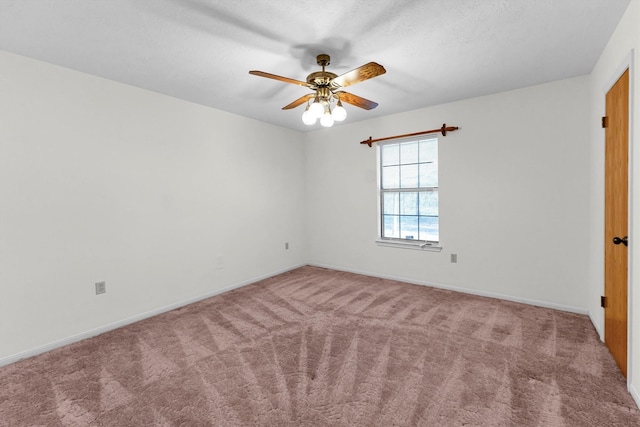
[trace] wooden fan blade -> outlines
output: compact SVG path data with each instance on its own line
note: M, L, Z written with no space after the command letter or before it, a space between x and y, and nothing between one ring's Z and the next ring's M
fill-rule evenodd
M281 109L285 110L292 109L306 102L310 99L314 98L316 96L315 93L311 93L303 96L294 101Z
M334 94L338 95L340 100L363 109L370 110L377 107L379 105L374 102L352 94L347 92L339 91Z
M309 87L308 83L301 81L285 77L280 76L273 74L260 71L253 70L248 72L250 74L268 78L276 80L301 86L305 87Z
M360 67L339 76L333 79L332 83L342 87L346 87L360 82L369 79L373 78L386 73L385 68L381 65L374 62L370 62Z

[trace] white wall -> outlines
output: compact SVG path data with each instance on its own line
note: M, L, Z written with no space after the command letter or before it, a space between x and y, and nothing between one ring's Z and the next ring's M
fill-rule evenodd
M309 242L309 260L312 264L435 285L462 288L475 293L500 295L586 313L589 216L589 131L587 122L589 115L588 76L438 106L339 127L328 132L321 130L307 134L307 207ZM438 128L444 123L461 128L440 139L440 202L442 252L438 253L377 246L376 161L375 149L358 143L370 136L374 138ZM449 263L450 253L458 254L458 264Z
M628 365L628 374L631 390L636 400L640 405L640 326L640 310L640 258L637 247L633 242L640 242L640 138L639 134L640 118L640 68L638 64L638 55L640 51L640 0L632 0L624 16L602 54L590 77L591 107L590 127L591 135L591 194L590 211L592 215L590 226L591 241L589 254L590 258L589 283L589 309L593 320L602 338L604 333L604 314L599 302L604 290L604 131L600 125L600 119L605 113L605 95L624 69L631 65L630 79L632 126L630 137L632 151L630 161L632 171L631 182L631 198L632 210L630 235L630 280L631 286L630 303L633 326L630 332L631 341Z
M306 263L501 296L589 313L601 329L603 189L603 134L598 121L604 110L604 91L632 49L640 47L640 0L633 1L591 75L424 109L304 134L291 131L0 51L0 366L27 354L209 294ZM439 127L443 123L461 127L440 141L442 253L380 247L373 244L377 234L375 150L359 144L361 140ZM631 389L638 402L640 374L640 328L632 329ZM640 307L640 256L632 257L632 307ZM640 88L637 65L632 76L634 103L634 147L638 140ZM640 187L640 148L632 154L634 195ZM638 239L640 196L633 196L632 242ZM106 279L107 294L95 296L93 283ZM449 254L458 253L458 264L449 263Z
M305 260L303 219L304 175L304 146L299 133L0 51L0 365L88 332L135 318L155 310L301 265ZM96 297L93 282L106 280L107 293ZM284 241L291 243L285 252Z

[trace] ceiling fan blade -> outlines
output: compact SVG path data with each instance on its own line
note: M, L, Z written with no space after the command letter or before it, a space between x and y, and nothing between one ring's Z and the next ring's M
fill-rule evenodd
M374 62L370 62L360 67L334 78L332 82L342 87L346 87L360 82L369 79L373 78L386 73L385 68L381 65Z
M294 101L281 109L285 110L292 109L299 106L300 105L315 97L315 93L311 93L303 96Z
M248 72L250 74L268 78L276 80L301 86L305 87L309 87L309 83L285 77L280 76L273 74L260 71L253 70Z
M370 110L375 108L379 105L374 102L347 92L339 91L334 94L338 95L340 100L363 109Z

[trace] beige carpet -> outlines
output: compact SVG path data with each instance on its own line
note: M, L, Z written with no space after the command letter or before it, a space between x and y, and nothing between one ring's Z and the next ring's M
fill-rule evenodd
M313 267L305 267L0 369L0 425L5 426L354 426L625 426L640 425L640 415L612 358L599 339L587 317L579 315Z

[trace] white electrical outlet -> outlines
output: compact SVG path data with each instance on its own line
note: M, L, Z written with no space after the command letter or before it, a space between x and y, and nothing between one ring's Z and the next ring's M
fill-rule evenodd
M457 263L457 254L452 253L450 256L450 262L453 263Z
M102 282L96 282L95 285L95 289L96 295L106 293L106 282L104 281L100 281Z

